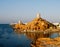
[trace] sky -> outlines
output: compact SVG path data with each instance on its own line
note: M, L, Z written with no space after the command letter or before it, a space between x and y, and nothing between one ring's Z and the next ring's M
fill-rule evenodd
M60 22L60 0L0 0L0 24L6 24L10 23L8 24L12 23L16 23L20 20L24 23L29 22L35 18L36 18L36 14L39 13L40 13L42 18L47 20L48 21L52 22L50 23L56 22Z

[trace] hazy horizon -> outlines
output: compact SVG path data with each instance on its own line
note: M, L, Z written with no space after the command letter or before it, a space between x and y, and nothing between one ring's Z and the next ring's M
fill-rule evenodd
M60 0L0 0L0 24L3 23L1 24L8 23L15 23L19 21L20 20L25 23L25 22L29 22L30 21L34 18L35 18L37 13L40 13L42 18L48 20L46 21L55 22L60 22Z

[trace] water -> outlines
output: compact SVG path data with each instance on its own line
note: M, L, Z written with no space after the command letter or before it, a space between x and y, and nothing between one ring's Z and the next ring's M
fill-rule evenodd
M9 24L0 24L0 47L32 47L30 45L32 41L31 38L32 40L34 37L33 33L29 34L31 33L27 33L26 36L24 33L20 34L15 33ZM59 36L58 35L57 33L52 33L54 34L51 34L50 38L54 38ZM30 37L31 39L29 39ZM28 36L28 37L27 38L27 36ZM35 35L35 37L36 37L36 36Z
M31 42L32 41L23 34L16 34L10 26L9 24L0 24L0 47L30 47Z

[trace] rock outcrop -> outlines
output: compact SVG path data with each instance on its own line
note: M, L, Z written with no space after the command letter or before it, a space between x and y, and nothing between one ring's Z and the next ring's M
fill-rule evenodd
M31 44L32 47L60 47L60 37L52 39L50 38L38 38L35 43L36 44Z

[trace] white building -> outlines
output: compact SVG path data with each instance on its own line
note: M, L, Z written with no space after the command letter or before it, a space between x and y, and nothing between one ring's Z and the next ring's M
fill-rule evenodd
M60 27L60 23L52 23L55 25L59 27Z
M40 18L40 13L37 13L37 18Z

